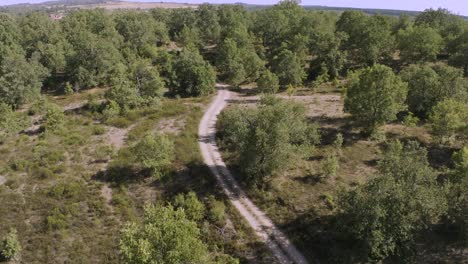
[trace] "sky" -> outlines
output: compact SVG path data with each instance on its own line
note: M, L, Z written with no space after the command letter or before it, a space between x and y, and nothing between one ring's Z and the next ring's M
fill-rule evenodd
M446 8L457 14L468 16L468 0L302 0L302 5L319 5L341 7L373 8L408 10L421 11L427 8L436 8L441 7ZM240 2L254 4L274 4L278 2L277 0L167 0L126 0L129 1L152 2L158 2L162 1L167 2L196 3L210 2L211 3L231 3ZM0 0L0 5L5 5L28 2L31 3L37 3L46 1L44 0Z

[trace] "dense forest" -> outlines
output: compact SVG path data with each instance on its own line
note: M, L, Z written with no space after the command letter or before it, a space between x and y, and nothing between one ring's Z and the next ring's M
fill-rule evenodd
M31 263L271 263L271 258L219 192L198 154L196 130L203 108L216 91L215 83L227 83L236 91L259 97L255 106L247 107L234 105L223 111L218 124L218 140L229 165L252 196L288 234L312 264L316 258L323 263L377 263L430 262L421 255L426 254L435 261L467 261L468 222L468 22L444 9L429 9L414 17L373 15L351 9L340 13L304 9L295 0L285 0L269 8L250 10L241 5L201 5L196 8L108 11L101 9L73 11L58 21L41 12L19 15L0 13L0 200L2 204L0 226L0 255L2 259ZM291 99L299 93L314 94L336 93L344 109L343 126L335 128L330 120L309 118L305 107ZM281 195L293 195L274 185L292 172L317 183L301 183L317 194L298 194L290 200ZM185 118L183 130L174 134L152 133L151 124L169 117ZM353 162L367 151L373 153L365 162L370 169L357 181L339 180L357 167ZM128 146L109 147L100 137L108 131L128 131ZM447 258L441 248L461 252ZM392 134L387 130L390 125L401 125ZM109 188L114 196L107 202L105 193ZM226 225L238 231L228 236ZM81 99L82 105L67 104Z

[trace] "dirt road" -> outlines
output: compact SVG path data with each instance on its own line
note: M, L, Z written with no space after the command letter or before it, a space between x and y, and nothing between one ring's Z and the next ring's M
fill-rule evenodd
M259 208L254 205L241 188L225 165L216 144L215 133L215 126L218 115L226 105L228 100L234 94L225 87L224 85L217 85L218 94L210 106L205 113L199 125L199 145L205 162L215 176L219 184L229 198L231 202L254 230L257 236L266 244L280 264L286 263L307 264L307 260L303 256L288 239Z

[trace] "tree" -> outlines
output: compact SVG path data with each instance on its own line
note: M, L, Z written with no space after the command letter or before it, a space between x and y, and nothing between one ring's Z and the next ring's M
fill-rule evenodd
M212 42L217 43L219 40L221 33L221 27L219 23L219 18L216 6L209 4L201 4L197 9L197 27L200 29L202 38L204 43Z
M400 30L397 35L398 47L400 51L400 56L402 61L407 64L431 61L435 60L442 48L442 38L437 31L429 27L425 26L414 26L416 27L409 28L405 30Z
M13 259L18 256L22 248L17 235L17 230L13 228L12 227L6 236L3 240L0 245L0 253L1 257L5 260L9 260Z
M463 33L464 22L462 18L458 16L451 13L446 9L440 8L436 10L431 8L425 10L418 15L415 20L415 25L421 26L425 26L430 27L436 30L443 37L445 45L458 36Z
M388 18L380 15L368 16L361 11L344 11L337 22L337 32L344 32L347 36L342 46L348 53L353 61L354 61L358 64L372 65L390 57L394 48L394 38L392 35L392 31L391 24Z
M437 223L447 209L447 202L445 198L443 189L437 183L437 176L428 164L427 157L427 151L415 142L411 142L404 146L399 142L394 142L389 146L383 159L379 164L380 175L362 186L341 196L339 202L342 215L339 224L344 229L355 239L359 241L364 253L367 257L369 262L379 262L392 256L402 261L409 258L414 254L415 238L418 232L426 229L431 225Z
M401 74L402 80L407 81L409 89L407 98L409 110L412 112L424 117L430 110L434 106L435 101L437 100L433 97L437 96L432 92L437 90L440 86L439 76L437 74L432 68L428 66L415 65L411 65L404 69Z
M131 69L133 80L140 95L144 99L161 97L164 91L164 82L160 76L157 68L151 65L150 61L144 60L138 60L132 65L132 69Z
M468 231L466 227L468 220L465 215L468 213L468 147L463 147L462 149L452 155L453 168L450 172L447 196L448 202L448 218L449 222L455 225L460 231L461 238L467 242L468 240Z
M326 66L325 67L330 79L335 79L338 77L346 62L347 52L341 50L342 43L346 40L347 36L343 33L338 32L334 35L333 33L320 36L320 40L316 41L314 52L317 56L311 63L309 74L312 79L315 79L320 76L322 70L322 66Z
M279 81L277 76L273 73L268 70L265 70L257 81L257 86L260 91L264 93L269 93L273 94L277 92L279 88Z
M305 110L302 105L271 97L265 97L262 100L258 110L232 110L223 114L220 120L222 137L239 153L239 164L243 165L241 169L246 179L254 183L261 184L265 183L271 175L284 169L294 160L308 155L311 146L319 142L319 135L316 126L308 124L305 114Z
M288 50L283 50L275 59L272 65L273 71L279 78L279 83L284 86L290 85L297 86L301 86L306 76L302 63L298 56L292 52Z
M21 37L20 32L18 25L13 17L5 13L1 13L0 16L0 63L2 63L5 56L10 56L11 54L24 55L24 52L20 44Z
M39 97L42 84L42 82L48 74L47 70L34 60L28 61L21 55L11 55L4 57L0 64L0 103L2 102L10 105L15 109L24 103L33 101Z
M189 50L185 50L181 52L174 65L174 73L171 90L174 94L178 94L184 96L205 96L215 91L215 72L208 62L204 61L202 56L197 51Z
M150 169L154 177L161 177L163 172L171 163L174 158L174 143L166 135L160 134L147 134L143 139L133 146L130 150L135 161L138 165L144 169Z
M351 114L353 119L368 132L374 132L376 128L385 123L396 119L396 114L405 108L404 104L407 92L407 85L399 77L395 75L389 67L381 65L374 65L376 66L366 68L353 75L346 89L345 110Z
M220 47L218 56L217 61L218 67L223 79L228 83L236 86L244 82L246 78L246 74L242 60L241 54L236 42L232 39L226 38L223 42Z
M151 15L140 12L125 11L125 12L120 13L115 17L116 27L117 30L131 48L141 53L147 45L151 46L160 45L169 41L168 31L165 24L155 20Z
M458 135L462 136L466 135L468 127L467 123L468 117L468 110L464 103L458 101L454 99L446 99L441 101L434 106L431 113L429 117L429 121L431 125L432 132L439 140L444 141L452 139Z
M174 201L174 205L176 208L180 208L184 209L184 211L188 219L192 220L197 222L203 219L205 214L205 207L203 203L198 199L195 193L196 192L190 191L192 192L189 192L185 195L181 193L176 196Z
M208 263L208 257L207 246L200 240L200 231L194 221L187 219L185 212L181 208L176 210L171 206L162 206L146 205L144 209L143 223L139 225L135 223L129 223L122 229L119 245L121 254L125 263L140 264L151 264L155 263L159 264L198 263Z

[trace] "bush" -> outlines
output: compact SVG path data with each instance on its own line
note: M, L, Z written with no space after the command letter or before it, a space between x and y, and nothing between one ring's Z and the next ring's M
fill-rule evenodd
M49 104L47 108L45 118L45 122L44 126L47 133L52 133L60 131L63 127L65 119L65 117L62 109L60 106L53 104Z
M49 216L47 216L46 221L47 226L49 230L60 230L64 229L68 227L68 220L67 216L63 214L59 208L53 208Z
M226 207L224 203L224 202L216 200L214 196L210 196L208 200L208 216L209 220L218 225L223 226L224 226L225 222L225 213Z
M105 134L107 130L104 126L100 125L95 125L91 127L91 131L93 135L101 135Z
M121 109L118 103L112 100L110 100L103 111L103 116L104 120L108 120L119 115L121 111Z
M191 191L185 195L181 193L176 196L174 202L174 206L177 208L183 208L188 219L198 222L204 218L205 211L205 207L203 203L198 199L195 193Z
M138 165L144 169L150 169L154 177L161 177L163 172L171 163L174 157L174 142L167 137L169 136L158 134L153 134L155 135L148 134L139 142L132 147L131 147L130 151Z
M17 232L17 230L13 228L12 227L0 245L0 253L1 257L5 260L9 260L13 259L17 256L18 256L22 248L18 239Z
M330 154L332 155L327 156L322 165L322 170L324 174L325 177L332 176L336 176L337 171L339 167L339 162L338 157L334 154Z

